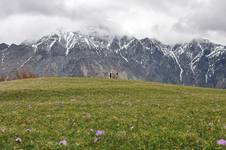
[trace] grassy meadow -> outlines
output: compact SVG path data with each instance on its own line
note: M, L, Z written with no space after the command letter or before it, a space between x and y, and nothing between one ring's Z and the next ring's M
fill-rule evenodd
M125 150L134 149L206 149L226 149L226 146L221 146L216 143L220 139L226 139L226 90L221 90L169 85L157 83L152 83L141 81L132 81L82 78L39 78L35 79L20 80L4 82L0 82L0 149L55 149L98 149L102 150L107 149L117 150L121 149ZM96 131L101 131L101 134L97 134Z

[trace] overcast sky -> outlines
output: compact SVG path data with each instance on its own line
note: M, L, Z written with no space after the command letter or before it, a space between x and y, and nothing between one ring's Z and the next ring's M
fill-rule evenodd
M194 38L207 38L214 42L221 43L226 45L226 11L225 13L226 0L0 0L0 43L5 42L10 43L14 42L19 43L27 39L37 39L44 35L55 32L59 29L67 31L72 31L83 30L91 26L100 26L108 28L115 33L128 34L141 38L146 37L155 38L167 43L172 44L178 42L188 41Z

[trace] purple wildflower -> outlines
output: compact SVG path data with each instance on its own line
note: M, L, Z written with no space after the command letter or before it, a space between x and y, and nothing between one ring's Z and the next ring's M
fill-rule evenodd
M90 129L90 132L94 132L94 130L92 129Z
M89 113L85 113L83 117L86 119L90 119L91 118L91 114Z
M1 128L0 130L3 134L6 130L5 128Z
M22 139L18 137L17 137L15 141L18 143L21 143L22 141Z
M226 146L226 140L222 139L221 139L217 141L217 144L220 145Z
M101 139L96 137L95 136L94 142L95 144L101 141Z
M32 109L32 107L29 103L28 108L28 109Z
M29 128L25 130L28 132L31 132L32 130L33 129Z
M59 142L59 145L67 145L67 141L65 140L63 140Z
M103 130L97 130L96 132L96 136L100 136L105 134L105 131Z

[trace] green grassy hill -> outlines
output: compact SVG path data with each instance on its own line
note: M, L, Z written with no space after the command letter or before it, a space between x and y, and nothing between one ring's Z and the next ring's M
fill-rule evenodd
M187 149L224 149L226 147L218 146L216 141L222 138L226 139L226 91L222 90L187 87L137 81L104 80L100 79L68 78L41 78L39 79L34 79L3 82L0 83L0 145L1 149L93 149ZM103 130L105 134L98 136L94 135L97 130ZM59 141L66 139L68 145L59 145ZM16 138L21 138L22 141L16 142Z

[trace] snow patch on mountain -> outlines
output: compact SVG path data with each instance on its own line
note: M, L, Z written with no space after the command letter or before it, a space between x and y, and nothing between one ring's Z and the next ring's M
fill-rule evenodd
M183 80L183 75L184 71L176 55L172 52L172 55L178 65L180 69L180 82L184 81Z
M32 56L30 57L23 63L22 64L19 68L23 68L25 64L26 64L34 57Z
M2 52L1 63L1 65L3 65L5 58L6 57L4 52Z

